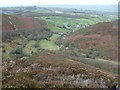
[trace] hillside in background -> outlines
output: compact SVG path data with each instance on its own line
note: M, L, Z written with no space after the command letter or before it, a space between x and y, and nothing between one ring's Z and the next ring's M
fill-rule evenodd
M114 21L110 22L105 22L96 24L81 30L77 31L76 32L69 35L68 36L68 37L63 40L61 40L61 43L67 47L71 50L76 49L79 51L77 52L76 50L76 54L87 57L88 58L97 58L97 57L101 58L114 60L118 60L118 47L117 49L118 45L118 21Z

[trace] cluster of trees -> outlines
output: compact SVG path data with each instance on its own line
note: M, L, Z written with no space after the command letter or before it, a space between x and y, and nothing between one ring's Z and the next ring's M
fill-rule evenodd
M7 42L11 42L12 41L14 36L17 36L16 32L12 31L2 31L2 41L5 42L6 41Z
M13 50L9 52L11 53L9 53L11 59L15 59L20 58L26 56L26 55L23 51L23 50L26 46L29 41L32 40L36 41L36 44L32 47L40 49L39 48L39 41L43 39L47 39L51 37L53 33L49 30L51 29L45 28L41 30L38 30L40 29L33 31L35 30L25 30L11 31L3 31L3 37L2 35L3 43L6 42L12 43L10 42L14 40L14 36L15 37L21 38L19 39L23 41L21 42L14 43L18 46ZM3 48L3 54L5 54L7 50L4 48L4 45ZM32 52L31 54L33 54Z
M91 58L94 59L100 55L99 51L95 48L91 47L89 47L89 48L85 50L83 56L87 58Z
M61 48L61 50L64 50L66 46L67 47L69 48L70 55L77 57L81 57L82 55L82 57L95 59L95 58L100 56L100 53L98 49L93 47L89 47L86 49L82 50L80 46L80 41L82 40L76 40L72 41L72 42L68 40L68 41L61 40L57 42L58 45L62 45L65 47Z
M49 38L52 34L53 33L49 31L51 30L47 28L42 28L44 29L32 30L25 30L25 29L14 31L2 31L2 41L4 42L7 41L5 42L10 42L14 39L12 38L16 36L22 38L23 38L23 37L28 39L29 40L38 40L46 38Z

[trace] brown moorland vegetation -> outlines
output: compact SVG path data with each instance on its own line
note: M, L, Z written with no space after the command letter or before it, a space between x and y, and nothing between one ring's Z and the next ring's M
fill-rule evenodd
M45 28L45 22L41 20L38 20L33 18L22 16L15 16L3 14L2 17L3 21L2 19L3 26L2 27L3 32L5 30L19 30L23 29L28 30L35 30L41 28Z
M82 49L84 51L89 49L90 48L98 49L96 50L99 51L99 55L100 53L99 57L101 58L114 60L118 60L118 21L113 21L111 22L105 22L96 24L81 30L76 32L71 35L70 35L65 39L61 41L63 45L64 44L73 42L72 43L74 44L73 48L75 45L77 49Z
M2 65L3 73L3 88L74 88L72 87L77 88L114 88L118 87L118 75L109 73L99 69L76 61L76 62L63 56L50 52L43 52L40 54L36 55L29 58L29 60L19 60L9 61L7 60L3 61L3 67Z

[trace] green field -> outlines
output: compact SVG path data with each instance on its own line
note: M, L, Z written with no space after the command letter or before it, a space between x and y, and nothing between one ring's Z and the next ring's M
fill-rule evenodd
M50 39L52 41L56 41L57 39L58 38L62 35L55 34L54 33Z
M76 25L89 24L90 25L95 24L99 22L103 22L104 21L117 19L117 17L113 16L104 16L94 15L90 15L88 16L87 14L87 18L73 18L67 17L69 18L65 17L56 16L52 16L44 17L46 16L40 18L44 20L45 20L45 21L53 23L58 26L67 25ZM37 18L39 18L38 16Z
M87 26L92 25L97 23L106 21L110 20L114 20L118 18L117 17L113 15L106 16L96 15L92 15L82 14L80 15L84 17L82 18L74 18L70 17L56 16L50 16L36 17L34 18L45 20L47 23L46 27L47 25L47 29L48 27L51 31L56 32L61 32L66 33L71 31L72 30L80 30L80 28L83 28ZM65 26L66 25L70 25L71 27L70 26L69 30L64 28L60 28L61 26ZM73 13L73 15L77 15L75 14Z
M55 42L57 39L58 38L61 36L57 34L53 34L51 38L48 40L41 40L39 44L42 49L53 50L59 50L59 46L56 45Z
M51 16L47 17L42 17L40 18L48 22L51 22L57 25L58 26L66 25L71 24L69 25L74 25L74 24L79 22L79 20L77 20L74 18L70 18L62 17L54 16Z
M40 43L40 45L42 49L55 50L59 50L59 46L58 46L52 41L45 40L41 40Z
M61 32L65 33L70 32L69 30L62 28L60 28L52 24L48 23L47 25L47 29L48 28L53 32Z

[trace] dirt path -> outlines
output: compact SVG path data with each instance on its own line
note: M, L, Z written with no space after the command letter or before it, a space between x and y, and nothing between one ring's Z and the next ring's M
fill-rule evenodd
M80 62L69 59L66 59L67 61L76 63L80 63Z

